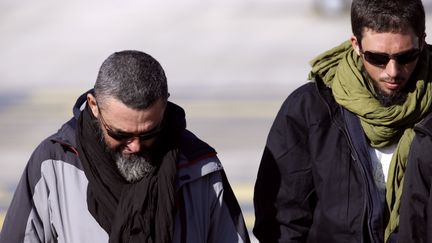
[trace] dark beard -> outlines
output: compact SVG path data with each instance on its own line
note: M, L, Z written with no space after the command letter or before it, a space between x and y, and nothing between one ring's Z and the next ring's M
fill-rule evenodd
M407 87L402 88L402 89L389 94L380 89L376 83L370 76L363 66L362 69L363 74L366 78L368 82L371 82L374 88L376 94L375 97L380 103L382 106L387 107L394 105L399 105L403 104L406 100L408 95L408 91ZM405 85L409 87L409 82Z
M103 144L105 151L110 154L116 165L119 173L127 182L133 183L138 181L148 174L152 172L155 167L152 161L150 154L144 151L138 154L133 154L128 156L124 156L120 151L108 147L103 135L101 128L101 124L96 119L97 134L99 138L99 142Z
M388 94L384 92L374 85L375 86L376 94L376 98L384 107L388 107L394 105L400 105L404 103L406 101L408 93L407 93L405 89L400 90L395 92L391 94Z

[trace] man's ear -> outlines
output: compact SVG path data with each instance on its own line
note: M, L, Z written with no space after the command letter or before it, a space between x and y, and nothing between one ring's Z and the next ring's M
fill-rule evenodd
M99 109L98 110L97 102L95 96L90 93L88 94L87 95L87 102L93 114L96 118L98 117L98 113Z
M350 37L352 47L357 54L359 57L360 55L360 47L359 43L360 44L357 39L353 34L351 37L351 39Z

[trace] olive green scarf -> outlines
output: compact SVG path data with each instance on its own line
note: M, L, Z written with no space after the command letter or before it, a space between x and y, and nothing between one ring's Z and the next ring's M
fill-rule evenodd
M399 225L399 210L403 181L410 145L414 136L413 128L416 123L420 122L429 111L432 100L432 75L429 74L432 69L432 64L429 60L432 54L429 48L424 48L410 82L416 82L414 87L409 92L406 100L403 104L384 107L375 97L375 90L370 81L362 75L362 60L354 51L349 40L340 45L320 55L311 61L312 69L309 75L309 80L318 75L332 91L337 103L354 113L359 117L362 127L372 147L380 148L388 146L397 142L397 147L391 160L386 187L386 202L388 212L385 233L385 243L391 234Z

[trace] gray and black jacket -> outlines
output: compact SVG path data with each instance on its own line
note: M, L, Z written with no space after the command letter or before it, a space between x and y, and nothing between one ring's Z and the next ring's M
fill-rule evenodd
M75 127L82 106L85 101L85 96L81 96L74 108L75 117L63 125L59 131L42 142L33 153L27 165L19 183L8 211L0 237L0 243L38 242L91 243L108 242L108 235L92 216L87 208L87 189L88 181L85 175L76 150ZM249 242L249 238L239 206L227 180L220 162L215 154L210 154L193 161L188 160L186 156L180 156L177 173L177 195L179 199L177 212L175 219L173 242ZM185 137L186 142L192 142L197 139L191 132L187 131Z
M379 190L373 178L372 160L368 151L368 144L358 118L335 102L331 89L325 86L321 80L317 79L313 82L307 83L293 92L283 104L271 128L259 169L255 187L254 202L256 219L253 232L260 242L383 242L384 222L385 192Z

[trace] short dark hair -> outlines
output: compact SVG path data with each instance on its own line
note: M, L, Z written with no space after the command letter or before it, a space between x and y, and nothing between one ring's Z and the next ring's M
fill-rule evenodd
M166 101L168 98L168 93L167 80L163 69L159 62L149 55L139 51L128 50L114 53L107 58L102 64L100 68L94 88L96 98L99 105L104 105L104 100L109 97L116 98L128 107L138 110L147 109L158 100L162 98Z
M353 33L360 45L361 44L363 28L368 28L379 33L388 32L401 32L411 28L418 37L421 38L425 35L425 11L421 0L353 0L351 8L351 24Z

